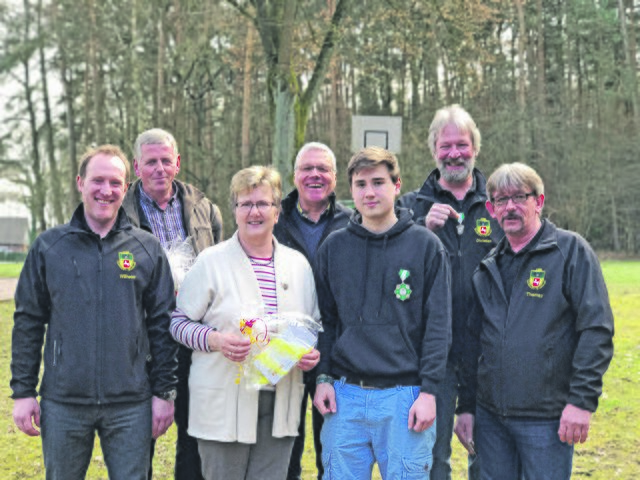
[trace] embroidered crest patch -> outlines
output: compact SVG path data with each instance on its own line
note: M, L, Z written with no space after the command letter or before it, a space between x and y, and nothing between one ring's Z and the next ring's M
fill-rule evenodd
M527 282L527 284L530 288L535 290L539 290L543 288L546 283L545 278L545 271L540 268L530 271L530 276Z
M491 233L491 225L489 220L485 218L481 218L476 220L476 224L475 231L477 235L484 237L489 236Z
M130 271L134 269L136 265L133 254L128 251L118 252L118 261L117 263L120 269L124 271Z

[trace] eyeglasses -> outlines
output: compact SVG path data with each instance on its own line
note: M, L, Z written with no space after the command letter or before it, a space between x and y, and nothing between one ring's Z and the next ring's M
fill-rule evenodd
M263 201L259 201L255 203L250 202L236 203L235 205L237 209L244 213L250 213L254 206L260 213L264 213L270 208L276 204Z
M492 201L495 206L500 207L504 207L508 205L509 200L512 200L514 204L520 205L525 203L530 196L536 197L536 194L532 192L528 193L521 193L510 196L505 196L493 199Z
M330 168L327 168L329 167L318 165L320 166L310 165L307 166L304 166L296 168L306 174L312 173L314 169L320 174L324 174L328 173L334 169Z

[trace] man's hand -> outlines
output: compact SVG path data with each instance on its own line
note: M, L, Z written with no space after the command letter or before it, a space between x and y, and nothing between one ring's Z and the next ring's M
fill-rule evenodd
M207 342L211 351L219 351L229 360L240 363L246 359L250 351L251 343L249 339L244 337L241 337L232 333L224 333L213 331L207 335Z
M302 371L309 371L315 367L319 363L320 357L320 352L314 348L308 353L302 356L297 365Z
M436 417L436 401L434 396L425 392L421 392L409 410L408 424L408 428L417 432L421 432L432 426Z
M337 410L334 387L329 383L321 383L316 386L316 391L313 402L320 414L324 415L328 413L336 413Z
M434 203L425 218L425 225L429 230L434 231L441 229L449 218L456 220L458 219L459 215L451 206L446 204Z
M570 404L567 404L562 413L558 433L560 440L570 445L580 443L584 443L587 439L592 412L584 410Z
M41 432L34 427L40 427L40 407L36 397L31 397L27 398L14 399L13 418L16 426L24 433L30 436L39 436Z
M455 424L454 431L459 441L463 445L470 455L474 455L476 454L474 446L473 436L474 422L474 415L470 413L463 413L458 416Z
M174 402L172 401L164 400L155 396L152 397L152 435L155 440L166 432L173 422L174 414Z

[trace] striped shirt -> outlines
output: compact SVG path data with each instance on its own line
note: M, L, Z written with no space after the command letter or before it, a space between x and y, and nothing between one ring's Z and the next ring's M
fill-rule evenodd
M176 242L184 240L187 236L183 223L182 212L182 204L177 194L178 190L175 183L172 188L173 193L165 210L162 210L158 205L144 190L141 183L139 188L140 198L140 204L145 216L149 222L153 234L160 241L163 248L167 249Z
M173 337L180 343L196 351L211 352L207 340L208 333L216 329L198 322L191 321L179 308L173 312L170 327L170 331Z
M269 258L262 258L249 256L250 261L252 266L262 295L265 314L273 314L277 313L277 306L278 308L276 289L276 278L273 257Z
M194 350L207 352L211 351L207 342L207 337L210 331L216 331L216 329L198 322L191 321L181 310L177 309L173 313L170 328L172 336L180 343ZM263 298L264 310L266 314L273 314L277 313L276 276L273 257L269 258L249 257L252 266Z

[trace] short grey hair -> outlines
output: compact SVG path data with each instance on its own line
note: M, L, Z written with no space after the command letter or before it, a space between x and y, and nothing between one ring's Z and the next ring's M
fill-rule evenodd
M140 159L142 153L141 151L142 145L162 145L167 144L172 147L175 157L179 155L177 143L173 135L167 131L159 128L154 128L145 131L138 136L134 145L134 159Z
M544 194L544 185L541 178L534 169L522 163L516 162L508 164L503 164L494 171L490 176L486 185L486 190L490 200L494 202L494 197L497 192L511 191L528 188L537 196Z
M299 162L305 154L309 151L313 150L317 150L325 152L327 156L332 162L333 171L336 172L337 168L336 158L332 150L326 145L322 143L318 142L310 142L303 145L297 154L294 165L294 169L297 169Z

